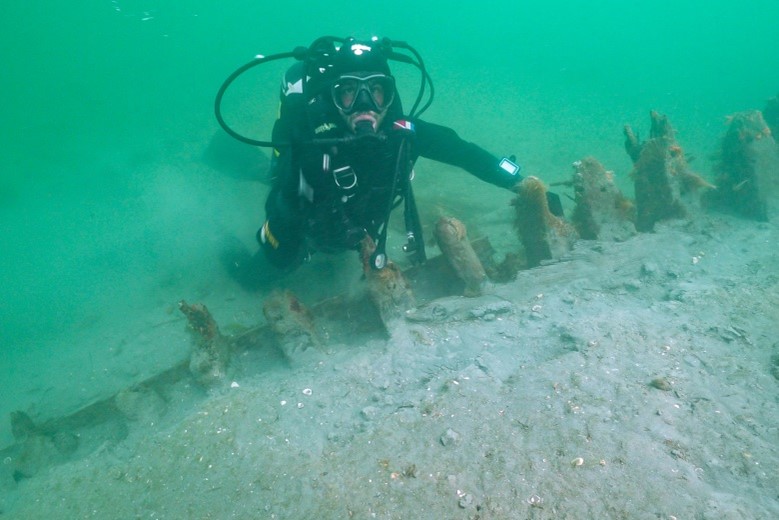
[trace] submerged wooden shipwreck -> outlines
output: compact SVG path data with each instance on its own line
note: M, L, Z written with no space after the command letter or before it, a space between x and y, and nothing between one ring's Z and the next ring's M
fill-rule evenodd
M769 217L769 196L777 191L779 184L779 151L771 129L760 111L754 110L734 114L728 117L728 130L722 140L718 160L715 168L717 189L708 194L705 200L711 207L732 211L747 218L763 221L767 221ZM779 101L769 102L768 109L774 122L779 121Z
M573 188L575 205L571 218L573 224L581 238L587 240L596 240L622 241L636 234L635 223L635 205L616 185L613 171L608 171L595 157L586 157L573 163L574 173L573 178L565 184Z
M575 228L563 218L552 214L549 207L546 187L541 180L535 177L527 177L514 188L518 196L511 202L515 209L515 226L520 240L523 245L528 267L535 267L548 260L558 258L570 250L578 237Z
M677 141L674 130L666 116L652 110L650 114L651 123L649 140L641 142L630 126L626 125L624 129L626 151L634 163L634 168L631 176L634 180L636 212L635 228L640 232L652 231L656 223L664 220L684 217L698 205L698 189L714 187L690 169L684 151Z
M452 217L441 217L436 225L434 234L440 249L457 276L465 285L464 295L469 296L481 295L482 287L487 278L487 274L483 265L468 238L466 227L460 220Z
M766 108L766 119L758 111L735 114L731 119L716 169L716 188L692 171L667 117L652 111L649 139L642 142L628 125L624 129L626 150L633 162L634 200L621 193L612 174L594 156L575 161L573 177L561 184L573 189L574 208L569 220L550 211L546 185L538 178L528 177L515 187L514 226L519 239L517 251L508 251L501 262L494 261L495 252L486 237L470 241L464 223L450 216L439 219L434 232L442 254L421 265L403 271L394 263L378 271L368 264L375 247L370 241L363 244L361 255L366 291L357 295L337 295L308 307L291 291L273 291L262 304L266 322L236 335L224 334L204 304L178 303L194 339L191 357L127 389L66 416L36 423L27 413L18 410L10 416L15 443L0 453L7 462L5 469L15 481L32 477L43 468L89 453L108 443L124 440L133 422L158 420L166 414L167 404L175 392L200 393L229 384L237 368L239 356L273 347L291 361L305 351L323 352L328 343L368 336L410 340L404 333L406 321L419 321L427 315L419 305L446 297L457 297L460 306L468 307L467 297L483 294L487 281L498 283L510 280L517 271L560 259L572 249L578 239L623 241L639 232L648 232L664 220L691 216L699 207L700 195L710 208L731 210L750 218L764 220L770 217L768 194L779 184L778 151L771 126L779 124L779 99L773 99ZM487 302L483 307L492 314L507 312L506 301Z

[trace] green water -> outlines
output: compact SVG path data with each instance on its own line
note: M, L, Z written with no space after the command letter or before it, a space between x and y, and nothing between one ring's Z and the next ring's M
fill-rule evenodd
M515 153L527 172L551 181L567 177L572 162L590 153L625 177L630 164L622 149L621 125L629 123L645 132L650 108L666 113L679 131L679 141L698 158L697 168L706 175L727 113L759 107L779 90L779 4L772 0L734 3L730 1L584 2L382 2L200 2L93 0L76 4L57 0L43 3L4 2L0 10L0 47L3 51L0 180L0 206L3 247L0 256L0 344L4 359L0 393L26 379L44 365L91 358L84 350L112 348L106 330L142 328L135 315L156 323L179 298L205 299L222 280L215 252L221 234L232 233L248 241L261 220L264 187L249 176L229 175L203 167L203 152L218 129L212 113L213 96L224 77L254 55L288 51L323 34L369 36L375 34L411 42L423 55L438 88L436 102L425 118L457 129L461 135L499 154ZM225 105L236 123L261 138L269 136L281 67L270 67L251 76ZM426 186L420 177L422 201L438 197L449 207L473 208L488 203L495 192L465 175L447 178L447 185ZM102 369L74 361L71 377ZM34 401L9 404L9 409L36 407ZM60 340L73 337L98 338L84 343ZM456 198L476 187L473 201Z

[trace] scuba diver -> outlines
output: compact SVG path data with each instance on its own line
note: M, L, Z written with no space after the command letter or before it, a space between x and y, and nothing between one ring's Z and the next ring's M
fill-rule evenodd
M411 186L414 161L422 157L459 167L482 180L504 189L512 189L520 180L519 167L509 158L501 159L476 145L461 139L453 129L420 120L418 116L432 103L432 83L417 52L406 43L387 40L322 37L308 48L289 53L299 60L286 73L281 87L279 116L273 127L272 142L253 141L235 133L224 123L219 110L221 96L231 80L227 81L217 97L217 118L231 135L249 143L274 147L271 167L272 185L265 204L265 221L256 234L261 250L253 256L231 257L230 273L246 288L258 288L266 278L296 269L315 251L330 253L360 249L361 240L369 236L377 247L370 260L372 268L381 269L387 262L385 248L390 211L404 203L407 243L403 248L417 263L425 260L424 242ZM413 108L405 115L388 60L414 64L422 73L421 87ZM426 85L429 89L427 104L417 113ZM404 48L412 55L397 51Z

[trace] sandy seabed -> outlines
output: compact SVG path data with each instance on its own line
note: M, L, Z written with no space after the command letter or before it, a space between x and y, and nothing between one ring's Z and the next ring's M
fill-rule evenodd
M8 471L2 472L3 518L33 519L74 518L243 518L523 519L527 518L746 519L779 518L779 252L778 222L760 223L712 214L658 225L656 231L621 242L579 241L571 253L556 262L519 273L515 281L491 286L477 299L448 298L435 303L446 312L431 312L430 319L406 323L407 335L366 335L354 344L329 343L323 353L310 350L288 365L272 347L246 353L234 361L234 372L223 387L206 394L183 383L164 396L166 407L140 406L123 441L107 442L89 454L15 482Z

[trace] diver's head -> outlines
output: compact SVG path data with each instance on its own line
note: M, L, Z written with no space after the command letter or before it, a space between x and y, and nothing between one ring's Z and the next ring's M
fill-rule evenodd
M364 132L366 127L369 123L373 133L378 129L395 97L395 85L394 80L391 76L375 72L354 72L340 75L333 83L331 87L331 94L333 102L349 128L355 133L359 129Z
M390 72L386 57L379 41L360 41L349 38L339 49L333 58L332 81L330 85L330 95L335 106L349 129L356 133L377 132L396 96L395 81Z

